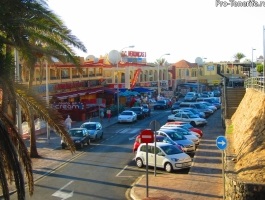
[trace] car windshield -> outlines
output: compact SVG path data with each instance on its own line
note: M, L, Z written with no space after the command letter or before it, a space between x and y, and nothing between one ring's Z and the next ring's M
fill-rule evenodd
M174 141L179 140L185 140L186 139L183 135L179 134L176 132L171 132L167 133L170 138Z
M180 149L173 145L169 145L165 146L161 146L160 148L168 155L171 155L183 153Z
M69 133L70 136L75 137L83 137L83 131L81 130L70 130Z
M81 126L89 130L96 130L96 124L85 124Z
M119 115L132 115L132 112L123 112Z
M182 125L184 126L183 127L187 128L188 129L193 127L191 124L187 123Z
M148 108L148 105L144 104L146 105L142 105L143 108Z

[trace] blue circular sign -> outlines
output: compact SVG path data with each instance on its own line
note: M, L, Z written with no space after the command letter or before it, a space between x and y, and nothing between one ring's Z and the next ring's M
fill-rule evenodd
M218 136L216 140L216 144L219 149L221 150L225 150L227 147L227 140L225 136Z

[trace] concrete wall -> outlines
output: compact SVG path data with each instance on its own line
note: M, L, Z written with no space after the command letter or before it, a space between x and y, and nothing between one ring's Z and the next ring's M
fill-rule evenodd
M226 121L226 136L228 140L228 147L225 153L225 168L226 172L225 176L226 188L226 199L265 199L265 94L251 89L247 89L246 93L239 106L230 121Z

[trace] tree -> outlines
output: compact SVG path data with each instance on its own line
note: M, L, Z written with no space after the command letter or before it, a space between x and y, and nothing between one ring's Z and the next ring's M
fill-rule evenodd
M240 53L236 53L234 56L235 59L239 61L237 62L240 62L240 60L246 57L244 54L239 52Z
M30 70L34 69L35 64L37 61L36 55L40 53L48 58L53 56L61 60L67 59L70 60L78 66L78 61L70 46L78 48L84 51L86 50L83 44L75 37L71 35L71 31L66 28L56 15L49 10L44 0L2 0L0 8L0 86L3 91L2 103L0 109L0 148L1 152L0 169L0 179L4 197L5 199L9 199L8 184L8 179L15 180L17 191L18 199L25 199L24 178L19 162L27 174L29 193L33 194L33 184L31 160L27 149L20 135L18 134L15 123L15 115L11 116L7 116L7 105L11 105L12 113L15 113L15 102L19 103L27 116L32 116L33 112L38 114L39 117L47 122L68 144L72 152L75 150L74 144L65 129L62 117L57 111L47 107L45 102L32 92L30 85L27 87L15 81L14 70L14 64L12 48L16 48L22 56ZM50 49L37 46L39 40L43 44L48 44Z
M261 73L259 74L263 73L264 67L262 63L258 63L257 62L256 67L257 72Z

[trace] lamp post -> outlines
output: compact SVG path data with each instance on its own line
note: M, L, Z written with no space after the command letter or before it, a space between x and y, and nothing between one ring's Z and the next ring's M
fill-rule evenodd
M204 62L203 61L204 59L208 59L206 58L197 57L195 60L195 62L197 65L197 93L199 93L199 67L203 65Z
M159 97L160 95L160 91L161 93L160 89L161 91L160 86L160 76L159 78L160 74L159 71L160 65L161 61L160 63L162 57L166 55L170 55L170 53L166 53L162 55L161 55L159 59L158 60L159 64L158 62L157 68L157 72L158 76L157 81L157 91Z
M252 77L254 76L254 72L253 63L253 51L257 49L252 48L252 56L251 65Z

